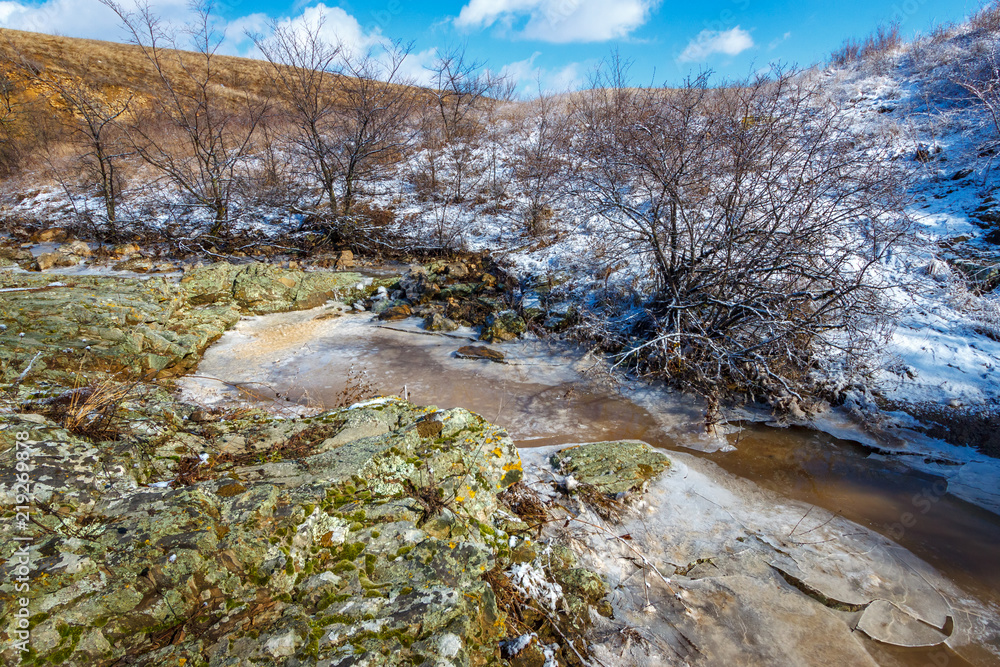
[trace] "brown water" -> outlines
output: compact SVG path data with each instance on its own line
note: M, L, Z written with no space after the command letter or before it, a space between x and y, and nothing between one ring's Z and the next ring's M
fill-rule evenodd
M633 388L623 391L607 381L598 364L573 348L533 343L502 346L512 363L508 365L454 359L454 350L470 341L400 332L374 326L356 318L317 322L290 315L279 325L267 320L212 348L199 369L201 375L264 382L290 400L336 407L350 370L366 369L368 379L385 394L407 394L411 401L445 408L462 406L506 427L518 446L525 447L616 439L642 439L660 448L694 451L732 473L787 497L822 507L889 537L936 567L961 588L986 603L1000 608L1000 517L949 495L943 478L915 471L896 460L872 456L866 448L805 428L780 429L751 424L725 438L735 451L719 451L726 442L702 434L700 406L683 395ZM903 650L871 644L872 653L883 665L970 665L947 649Z

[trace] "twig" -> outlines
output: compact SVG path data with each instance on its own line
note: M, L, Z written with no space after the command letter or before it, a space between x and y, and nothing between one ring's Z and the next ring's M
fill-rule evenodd
M375 327L398 332L422 335L431 336L438 336L474 342L476 342L475 338L441 332L432 332L416 330L404 329L383 325L375 325Z
M36 360L43 354L39 350L30 361L28 365L16 379L10 387L8 391L11 396L13 396L19 386L30 372Z

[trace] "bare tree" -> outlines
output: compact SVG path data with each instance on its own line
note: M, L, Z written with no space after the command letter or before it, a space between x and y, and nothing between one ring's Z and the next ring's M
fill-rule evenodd
M338 145L336 156L342 180L342 215L349 216L356 197L358 184L376 179L386 169L399 162L409 151L416 135L410 117L419 95L410 82L401 75L401 68L411 49L397 42L385 48L380 58L370 51L356 56L348 53L343 58L343 72L346 76L339 96L337 129Z
M505 76L490 71L480 62L469 59L463 49L456 49L439 57L430 68L432 104L425 108L421 133L423 140L423 164L419 167L427 173L426 188L436 221L438 241L442 246L451 242L455 230L449 228L448 218L451 208L478 194L478 189L490 172L487 155L481 152L484 124L490 120L488 112L494 105L510 99L514 88Z
M565 105L553 96L541 94L536 99L526 105L520 122L514 133L511 149L511 174L518 187L518 192L524 200L518 212L525 229L532 235L545 234L558 202L566 195L569 173L569 154L570 140L569 125L565 116Z
M291 105L294 143L312 166L313 175L320 184L333 215L349 221L361 183L372 180L405 155L414 135L408 119L417 97L409 81L402 76L402 67L409 53L409 46L396 42L359 53L348 52L339 44L332 44L323 37L323 23L321 19L313 25L302 27L273 24L269 38L250 35L271 65L271 74L276 86Z
M100 1L115 11L152 67L154 93L151 100L150 117L128 125L126 129L136 151L141 158L167 176L170 181L198 205L210 209L214 218L209 234L216 235L227 231L230 221L230 205L239 170L253 151L253 138L268 109L269 100L257 98L224 81L217 65L217 52L224 37L213 30L212 4L197 2L191 5L193 19L185 30L193 54L181 52L177 36L156 16L148 3L137 5L135 11L127 10L113 0ZM182 149L176 146L177 135L182 137Z
M123 184L122 163L132 152L121 133L119 121L128 111L133 99L133 94L117 97L103 93L84 83L43 75L38 80L42 85L60 98L65 104L69 112L66 121L73 136L81 147L79 157L87 174L87 181L97 189L104 206L104 217L109 237L117 236L118 208Z
M799 396L795 386L804 386L823 346L848 345L869 331L866 324L883 313L877 265L904 231L902 176L877 148L851 133L841 113L802 79L780 70L721 88L710 88L704 75L676 89L629 87L624 64L616 60L577 101L576 118L583 131L576 149L582 167L577 192L608 225L609 235L622 254L636 258L644 269L632 282L646 315L626 335L641 334L648 341L627 351L629 358L640 367L713 395L728 388L764 397Z
M291 138L293 144L311 165L312 174L319 184L332 212L338 212L336 143L332 131L337 115L337 89L340 71L340 46L326 41L322 36L324 22L322 18L315 24L297 28L272 22L270 36L265 38L257 34L249 35L270 64L270 73L279 95L291 107L291 122L294 128Z

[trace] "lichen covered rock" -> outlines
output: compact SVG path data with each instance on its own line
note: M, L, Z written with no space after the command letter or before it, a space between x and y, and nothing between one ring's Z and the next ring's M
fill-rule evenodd
M507 310L490 315L487 319L480 339L489 342L503 342L515 339L526 331L526 325L523 319L515 311Z
M498 494L521 478L520 458L507 433L464 410L439 411L384 398L366 405L287 421L260 414L213 421L160 420L159 445L127 457L117 443L93 444L38 416L6 416L0 420L0 468L13 471L15 433L27 430L37 471L45 472L47 509L38 515L30 551L34 575L29 600L32 647L27 663L109 664L126 657L150 664L433 664L476 665L494 663L506 628L490 587L482 578L508 551L509 536L494 524ZM12 631L14 542L4 538L0 551L2 631ZM11 494L13 477L0 475L0 494ZM16 658L7 644L1 658L8 664Z
M609 496L644 490L648 482L669 466L669 460L666 455L655 450L649 445L640 441L615 441L594 443L566 448L552 455L551 464L564 475L571 475L578 482L592 485Z
M362 277L355 273L309 272L282 269L271 264L255 263L244 265L235 265L221 262L189 271L181 281L191 303L195 305L214 304L234 304L243 311L255 314L263 314L305 309L321 305L327 301L347 293Z

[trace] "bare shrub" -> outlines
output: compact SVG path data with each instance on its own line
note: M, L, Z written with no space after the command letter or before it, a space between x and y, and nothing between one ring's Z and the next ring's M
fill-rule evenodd
M984 125L989 129L986 133L987 138L979 147L981 151L993 151L1000 145L1000 59L997 42L993 42L985 55L980 58L971 58L957 66L950 80L966 94L968 101L982 109L985 113L984 121L973 124L972 132L980 136Z
M334 409L344 408L359 402L373 398L378 395L378 390L365 369L359 370L352 364L349 369L345 381L345 385L335 398L333 404L327 407Z
M462 48L442 54L430 68L432 102L421 109L420 125L421 151L413 178L434 218L436 242L442 247L452 245L461 230L452 223L451 217L457 207L473 205L489 200L489 192L482 192L490 174L488 155L484 155L481 149L491 108L498 103L509 100L513 92L513 83L503 76L489 71L481 62L470 59Z
M581 167L577 194L607 223L608 238L623 256L634 258L635 278L597 319L622 318L613 325L595 324L626 349L620 361L705 393L745 392L761 398L800 397L797 387L807 386L819 350L836 346L853 349L868 339L867 324L885 313L876 266L904 231L902 174L873 146L851 133L842 112L823 101L817 87L805 85L790 72L778 70L721 88L710 88L703 76L672 90L629 87L624 63L616 62L596 76L593 89L579 96L575 113L582 132L575 147Z
M969 26L975 30L980 30L991 33L1000 32L1000 3L996 0L992 0L982 4L978 10L973 13L969 20Z
M852 63L868 61L873 62L878 60L889 54L903 43L898 21L887 24L879 25L876 30L863 39L848 38L840 47L831 54L830 61L833 65L844 66Z
M96 85L64 78L43 72L35 79L38 83L65 104L67 111L64 121L76 150L75 157L82 171L84 188L96 190L103 205L103 225L98 225L98 237L113 239L118 236L118 209L124 186L124 162L133 153L121 130L120 119L128 112L134 96L117 90L108 82L97 81Z
M524 201L517 211L528 234L539 235L547 232L556 208L567 192L567 181L569 177L568 150L571 138L564 108L557 99L551 96L540 95L537 99L529 103L514 131L511 164L511 175Z

